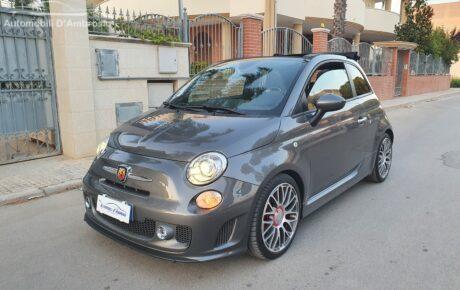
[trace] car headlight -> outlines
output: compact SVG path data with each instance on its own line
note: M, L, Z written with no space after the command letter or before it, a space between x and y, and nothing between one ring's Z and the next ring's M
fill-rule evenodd
M100 158L104 153L106 149L108 144L109 138L106 138L105 140L100 143L97 147L96 154L96 158Z
M192 160L187 169L187 178L189 182L195 185L205 185L210 183L216 180L223 174L226 169L227 165L227 158L223 154L215 152L209 152L201 155Z

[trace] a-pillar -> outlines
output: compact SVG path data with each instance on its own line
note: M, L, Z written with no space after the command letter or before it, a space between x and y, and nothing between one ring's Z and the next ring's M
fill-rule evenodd
M69 0L67 1L49 1L53 35L52 40L56 81L56 90L62 147L64 155L74 158L79 158L94 155L97 143L96 136L94 102L91 75L90 49L87 25L81 25L87 22L86 9L86 0Z
M313 28L311 30L313 34L313 53L318 53L327 52L328 50L328 39L330 31L329 29L323 28Z
M263 45L262 44L262 33L263 17L256 15L245 15L241 16L241 24L243 28L243 57L246 58L262 56Z

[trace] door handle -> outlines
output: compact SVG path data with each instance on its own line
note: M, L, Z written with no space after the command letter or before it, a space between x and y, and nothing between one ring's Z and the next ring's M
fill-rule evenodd
M358 120L358 124L361 125L368 121L368 117L360 117Z

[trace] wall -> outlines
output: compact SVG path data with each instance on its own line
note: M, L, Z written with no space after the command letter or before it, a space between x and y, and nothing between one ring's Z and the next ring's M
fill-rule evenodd
M394 83L394 76L388 75L384 76L368 76L368 78L374 91L379 98L380 100L390 99L394 97L394 90L395 92Z
M82 0L69 0L64 3L63 1L50 1L50 7L52 26L52 41L56 83L56 90L60 131L63 153L67 156L74 158L90 156L94 154L96 146L95 117L91 77L88 31L87 26L77 25L66 25L74 23L78 24L86 21L86 2Z
M148 110L148 81L169 81L174 82L176 89L186 82L189 76L188 45L178 44L174 47L177 51L178 67L178 74L163 74L159 73L158 62L158 50L159 46L138 40L132 40L112 37L90 36L91 76L93 89L96 130L98 141L102 140L117 126L116 121L115 105L118 103L142 102L144 111ZM119 57L119 71L120 79L116 80L102 80L98 78L98 73L96 49L114 49L118 51Z
M415 95L420 94L437 91L441 91L449 89L451 76L450 75L444 76L437 76L431 75L429 76L409 76L407 83L407 95Z

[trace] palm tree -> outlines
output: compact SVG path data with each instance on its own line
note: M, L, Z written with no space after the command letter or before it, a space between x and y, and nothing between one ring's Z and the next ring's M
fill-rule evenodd
M334 5L333 27L332 30L331 34L335 37L344 37L345 32L345 28L346 10L347 4L346 0L335 0Z

